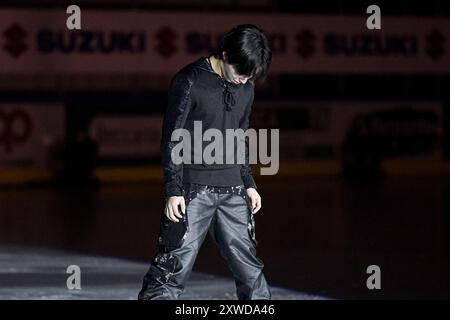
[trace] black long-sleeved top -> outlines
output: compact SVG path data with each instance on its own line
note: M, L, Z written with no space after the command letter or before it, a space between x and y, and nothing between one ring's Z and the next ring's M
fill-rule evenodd
M176 129L183 128L188 129L193 140L194 135L194 121L202 120L202 134L208 129L212 128L219 129L225 135L225 129L235 129L239 128L246 130L249 125L249 119L254 97L254 83L252 79L243 84L234 84L223 79L215 72L206 57L202 57L179 70L171 80L168 96L168 104L164 116L161 144L161 152L165 183L166 196L183 196L183 183L189 182L213 186L228 186L243 185L247 188L257 188L251 170L248 159L248 142L245 143L245 164L234 163L212 164L174 164L171 159L172 150L178 142L171 141L172 132ZM202 142L203 148L211 142Z

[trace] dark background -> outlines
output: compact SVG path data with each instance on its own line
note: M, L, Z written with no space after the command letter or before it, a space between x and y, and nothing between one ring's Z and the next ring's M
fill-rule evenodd
M275 176L260 176L254 171L263 207L256 217L259 255L265 263L265 272L271 284L325 296L345 299L450 298L450 235L450 180L448 175L449 145L449 74L410 74L270 74L265 84L256 85L255 114L259 104L280 100L301 101L433 101L442 104L443 136L437 147L443 153L438 162L424 162L413 168L408 167L408 160L399 164L397 170L384 170L383 161L394 158L410 145L433 145L435 137L412 136L402 142L394 135L383 141L377 137L362 138L357 135L347 146L354 162L347 166L344 161L338 162L338 170L324 169L320 162L328 156L327 150L318 150L315 156L305 161L282 156L280 173ZM9 76L0 70L0 102L61 102L65 109L65 140L55 156L61 163L60 171L50 175L50 179L28 178L29 168L1 166L0 174L0 243L63 249L149 262L156 250L159 214L162 210L164 197L158 157L95 158L95 144L80 144L76 134L86 130L89 119L95 114L104 113L110 114L161 115L164 111L170 75L161 77L150 74L130 75L92 76L92 86L82 85L74 79L53 82L47 74L35 76ZM381 7L382 16L449 18L450 3L446 1L309 1L186 1L141 1L77 1L82 9L259 13L288 13L330 15L347 15L364 14L368 5L375 4ZM195 264L195 270L231 276L212 241L208 237ZM0 9L66 9L59 1L16 1L2 1ZM374 264L380 266L382 273L382 290L368 290L366 286L366 267ZM304 113L299 109L299 121L290 123L287 115L280 130L307 128ZM433 121L428 114L419 114L418 118ZM396 141L398 149L391 150L391 141ZM450 41L450 30L446 30L446 42Z

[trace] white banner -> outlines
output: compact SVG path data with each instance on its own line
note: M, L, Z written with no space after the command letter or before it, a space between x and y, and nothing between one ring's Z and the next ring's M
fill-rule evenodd
M98 155L101 157L154 157L156 158L160 156L160 146L163 116L120 116L98 115L92 119L89 127L90 135L98 145Z
M37 166L46 167L52 162L56 160L55 158L63 143L65 127L64 124L64 110L63 106L59 104L17 103L0 103L0 167L15 166Z
M64 10L0 10L1 60L0 74L27 74L32 73L55 74L76 74L109 73L140 74L145 73L172 74L186 64L209 53L217 44L223 33L238 24L246 23L256 24L265 30L271 42L273 53L272 73L425 73L448 74L450 70L450 19L434 17L402 17L382 16L381 30L368 30L366 24L367 14L347 16L318 15L202 13L135 12L127 11L88 10L81 8L81 30L69 31L66 26L67 15Z
M273 101L269 102L258 102L252 114L252 127L257 128L280 128L280 154L281 160L308 159L330 159L340 161L343 157L343 152L361 152L365 150L379 154L386 158L396 158L442 160L443 138L443 126L442 103L433 101Z

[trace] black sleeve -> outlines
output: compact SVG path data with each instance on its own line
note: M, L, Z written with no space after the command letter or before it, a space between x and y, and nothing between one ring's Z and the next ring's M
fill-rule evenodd
M253 188L257 189L257 187L253 177L251 167L249 163L249 146L248 141L249 140L245 139L245 164L241 164L241 175L245 188ZM251 109L254 99L254 86L252 83L251 97L243 117L240 123L240 129L247 130L249 126Z
M174 196L183 196L183 164L173 164L171 157L172 148L179 142L172 142L171 139L172 132L176 129L184 127L191 105L191 90L193 82L185 73L178 72L171 81L168 96L168 104L164 116L160 149L165 183L165 192L167 197Z

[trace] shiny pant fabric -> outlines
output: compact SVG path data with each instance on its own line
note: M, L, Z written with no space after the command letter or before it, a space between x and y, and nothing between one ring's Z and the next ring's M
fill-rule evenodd
M158 251L152 261L143 281L142 288L138 296L138 300L169 299L178 299L183 292L199 250L208 232L213 237L235 280L237 297L241 300L271 299L271 292L262 271L264 264L256 255L255 223L246 194L244 187L240 186L220 188L193 184L185 185L185 195L186 211L179 223L187 223L187 229L180 237L180 243L175 247L168 247L162 244L166 243L162 237L165 233L160 232L158 243ZM160 227L163 228L173 222L167 219ZM181 227L173 230L182 230Z

